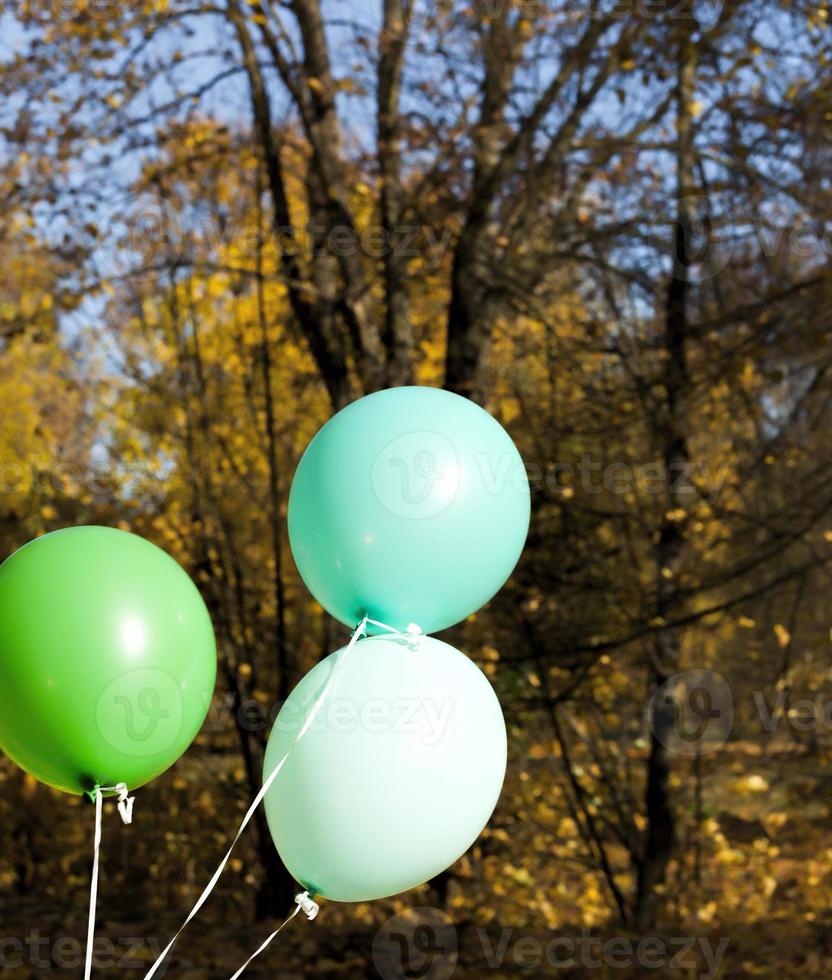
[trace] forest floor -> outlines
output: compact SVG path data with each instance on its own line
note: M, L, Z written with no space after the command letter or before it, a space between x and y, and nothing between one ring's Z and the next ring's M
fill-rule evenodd
M366 905L352 920L342 906L325 905L313 924L298 916L246 975L274 980L356 978L450 980L517 977L612 978L767 978L832 977L832 767L821 750L810 751L794 742L766 745L737 741L724 748L712 773L705 766L699 839L703 871L699 884L686 883L685 909L647 937L617 927L548 929L535 924L533 909L525 925L502 928L499 899L486 918L462 909L415 911L388 918ZM0 893L0 977L21 980L32 976L81 976L81 940L85 931L88 858L77 841L77 852L61 858L42 843L50 822L66 835L59 799L38 789L27 805L38 815L39 831L21 835L20 826L3 839L3 861L13 866L16 850L36 840L44 865L25 894L5 887ZM209 855L220 852L221 831L204 843L192 829L170 838L166 864L198 843L204 854L198 864L190 860L178 878L188 887L168 903L152 881L159 868L142 848L155 843L137 844L139 865L127 852L112 854L118 820L106 823L95 976L142 977L199 893ZM229 878L178 942L167 968L156 975L186 980L229 978L275 926L270 922L251 922L251 891L231 867ZM5 778L0 782L1 814L18 813L11 800L18 780L4 763ZM155 895L157 910L150 921L137 913ZM88 811L77 809L68 824L86 827ZM428 906L430 892L416 894L413 906ZM128 876L118 870L128 861L133 862ZM69 893L60 884L65 874Z

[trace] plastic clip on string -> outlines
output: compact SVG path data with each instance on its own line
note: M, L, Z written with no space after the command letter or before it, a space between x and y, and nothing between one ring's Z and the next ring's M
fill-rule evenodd
M152 980L183 931L198 914L215 888L229 860L236 845L271 788L294 748L306 734L314 723L332 689L338 674L360 639L364 636L369 617L365 615L336 663L325 686L313 705L302 727L286 752L269 775L247 811L239 828L229 848L209 882L182 925L147 973L144 980ZM297 908L280 928L278 933L302 908L312 920L317 914L317 907L305 892L300 898L308 899L315 910L311 916L303 904L299 902ZM265 949L275 936L272 936L261 949Z
M412 623L408 625L405 631L401 631L384 623L368 618L367 623L385 631L391 634L395 637L401 637L407 640L411 649L418 649L419 643L425 634L419 625Z
M117 806L118 811L124 825L128 825L132 824L133 814L133 809L135 801L134 797L129 796L129 791L126 784L122 783L117 785L114 789L119 795Z
M129 796L129 791L125 783L121 783L113 787L96 786L89 795L95 806L94 856L92 873L85 964L84 980L90 980L93 960L100 857L100 849L102 833L103 798L104 792L115 792L119 793L118 809L124 825L132 823L134 798Z

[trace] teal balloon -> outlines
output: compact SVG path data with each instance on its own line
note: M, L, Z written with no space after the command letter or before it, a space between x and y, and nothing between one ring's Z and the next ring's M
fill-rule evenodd
M415 622L428 634L459 622L483 606L502 587L518 561L528 533L531 495L523 462L509 435L491 415L469 400L438 388L406 387L378 392L355 402L334 416L312 440L298 467L290 493L288 518L291 547L302 578L319 603L343 624L355 626L365 614L400 630Z
M106 527L84 526L53 532L28 543L0 565L0 748L25 771L52 787L79 795L99 786L113 786L123 781L133 790L161 774L183 754L198 732L207 714L216 680L216 648L210 616L197 589L183 569L161 549L138 536Z
M497 804L506 770L506 731L498 699L485 676L467 656L435 638L426 637L414 648L403 640L374 635L358 642L336 677L315 721L295 746L264 800L268 823L280 856L293 877L312 893L340 902L368 901L403 892L437 875L456 861L475 842ZM341 650L321 662L301 680L281 710L269 739L263 777L267 778L301 730L312 706L324 691Z

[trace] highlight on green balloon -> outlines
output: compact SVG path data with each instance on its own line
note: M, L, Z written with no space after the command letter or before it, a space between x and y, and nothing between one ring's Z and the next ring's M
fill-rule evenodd
M441 389L413 386L380 391L356 401L334 416L316 435L300 461L290 493L288 519L291 548L301 577L320 604L342 623L354 627L365 613L402 631L413 621L430 634L461 621L492 599L513 571L525 544L530 518L529 484L523 460L507 432L489 413L471 401Z
M216 645L209 613L194 583L177 562L159 547L136 535L108 527L84 526L56 531L31 541L0 565L0 748L21 768L48 785L73 794L89 793L96 785L139 787L167 770L187 749L204 723L216 683Z

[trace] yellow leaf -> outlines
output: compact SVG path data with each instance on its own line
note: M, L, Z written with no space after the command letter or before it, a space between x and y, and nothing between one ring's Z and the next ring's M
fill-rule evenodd
M760 792L766 792L769 788L769 783L765 778L758 774L751 774L743 779L739 780L736 785L737 790L741 792L749 792L753 793Z
M717 906L716 902L712 901L705 906L697 911L697 918L704 923L708 923L712 921L717 911Z
M774 627L774 631L778 643L781 648L785 648L791 643L791 635L787 629L781 624L776 624Z

